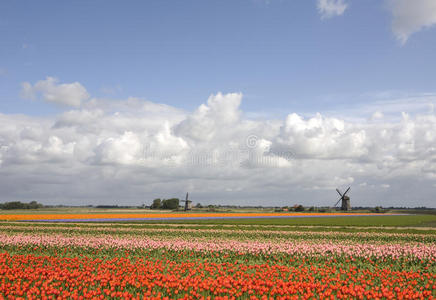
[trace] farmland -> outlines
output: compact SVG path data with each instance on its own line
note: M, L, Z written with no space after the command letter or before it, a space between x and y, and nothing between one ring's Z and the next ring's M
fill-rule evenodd
M210 298L220 299L237 298L254 299L279 298L384 298L389 299L436 298L436 231L431 226L436 216L424 215L402 216L377 216L325 218L280 218L147 221L148 222L61 223L0 221L0 298L136 298Z

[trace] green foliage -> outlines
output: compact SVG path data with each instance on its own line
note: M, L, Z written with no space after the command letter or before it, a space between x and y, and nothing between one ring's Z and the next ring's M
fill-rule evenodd
M299 205L295 207L295 211L297 212L301 212L305 210L303 206L301 205Z
M164 209L178 209L179 207L179 199L177 198L173 198L169 199L165 199L162 201L162 205L161 208Z
M161 208L161 199L159 198L155 199L154 199L152 204L150 208L153 209L157 209Z
M372 211L376 213L385 213L386 211L386 210L379 206L375 207Z
M17 209L35 209L42 208L43 206L43 205L35 201L31 201L30 203L23 203L19 201L15 201L11 202L7 202L2 204L0 204L0 209L8 210Z
M179 202L180 202L178 198L163 199L157 198L158 199L154 199L152 204L150 208L153 209L166 209L171 210L178 209L179 207Z

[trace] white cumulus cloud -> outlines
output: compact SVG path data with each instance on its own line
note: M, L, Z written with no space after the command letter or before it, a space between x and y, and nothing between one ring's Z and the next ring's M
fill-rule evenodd
M243 95L239 93L232 93L224 95L220 93L216 95L211 95L206 104L202 104L193 114L189 115L186 119L176 126L175 131L182 136L197 141L210 141L217 133L226 134L225 128L231 129L239 121L240 113L238 109Z
M68 83L59 83L58 79L52 77L48 77L44 80L40 80L33 85L28 82L22 82L22 90L21 95L25 98L35 99L40 98L45 101L64 105L69 106L76 107L80 106L83 101L88 99L89 95L85 88L78 82Z

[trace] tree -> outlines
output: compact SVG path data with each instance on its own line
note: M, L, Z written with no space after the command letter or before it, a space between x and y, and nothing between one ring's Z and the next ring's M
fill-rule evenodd
M170 199L164 199L162 202L162 208L165 209L178 209L179 207L179 199L177 198L172 198Z
M159 198L155 199L154 199L152 204L150 208L153 209L157 209L161 208L161 199Z
M376 213L384 213L385 211L381 206L377 206L372 210Z
M29 203L23 203L19 201L14 201L12 202L7 202L3 204L0 204L0 208L3 209L7 210L14 209L37 209L43 207L43 205L38 203L35 201L33 201Z
M304 207L301 205L299 205L295 207L295 211L298 212L304 211Z
M42 204L40 204L35 201L31 201L28 205L28 208L31 209L35 209L42 208Z
M15 201L11 202L7 202L2 205L2 209L8 210L13 209L22 209L24 208L24 204L18 201Z

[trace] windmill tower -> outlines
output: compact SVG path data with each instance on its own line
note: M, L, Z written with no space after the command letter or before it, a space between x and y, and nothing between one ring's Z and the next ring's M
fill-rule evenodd
M184 209L186 211L187 211L192 209L192 201L188 199L189 194L187 192L186 194L186 198L185 200L181 200L181 202L185 202Z
M335 208L339 202L342 201L341 206L341 210L344 211L349 211L351 210L350 197L346 195L349 192L350 188L349 186L348 189L342 194L340 190L338 189L336 189L336 190L340 196L339 200L338 200L334 206Z

